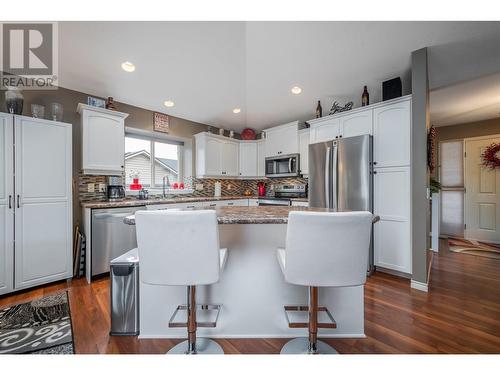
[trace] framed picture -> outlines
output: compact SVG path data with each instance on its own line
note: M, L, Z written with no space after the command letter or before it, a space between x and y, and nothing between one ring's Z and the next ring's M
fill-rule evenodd
M87 105L88 105L101 108L105 108L106 104L106 101L103 99L98 98L90 96L88 96L87 99Z
M153 117L153 130L158 132L167 133L169 132L169 116L165 114L156 112L154 112Z

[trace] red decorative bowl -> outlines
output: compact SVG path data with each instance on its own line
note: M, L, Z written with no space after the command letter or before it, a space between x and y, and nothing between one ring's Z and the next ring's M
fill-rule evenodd
M242 131L241 135L241 139L244 140L255 140L256 138L256 134L254 130L250 128L246 128Z

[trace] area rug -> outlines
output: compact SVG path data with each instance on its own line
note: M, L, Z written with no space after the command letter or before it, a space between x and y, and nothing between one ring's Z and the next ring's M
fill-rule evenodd
M448 241L450 251L456 252L458 253L467 254L489 258L500 259L500 244L496 244L483 242L480 241L468 240L457 238L449 238Z
M23 353L38 354L74 354L74 348L70 312L67 292L63 292L6 308L0 310L0 354L19 354Z

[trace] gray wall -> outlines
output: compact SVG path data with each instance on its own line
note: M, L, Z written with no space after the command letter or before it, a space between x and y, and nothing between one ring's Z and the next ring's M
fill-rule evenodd
M63 121L73 125L72 135L73 139L73 213L74 224L79 222L81 217L81 208L78 199L78 181L77 183L78 173L81 169L81 129L80 116L76 112L78 103L86 103L88 94L83 93L63 88L59 88L55 90L39 90L23 91L24 99L23 115L31 116L30 104L41 104L45 106L45 116L48 118L50 110L50 103L57 102L63 105L64 109ZM125 126L152 131L153 111L148 110L123 103L116 102L117 110L130 114L125 121ZM208 130L206 125L170 116L170 135L187 138L191 138L194 134ZM4 97L4 91L0 91L0 111L6 112Z
M487 120L441 127L436 127L436 147L438 142L446 140L455 140L489 135L500 134L500 118Z
M412 123L411 138L412 148L411 152L412 164L411 172L412 198L412 279L422 283L427 283L427 262L428 238L430 224L429 203L427 196L427 188L429 185L429 174L427 166L427 134L429 126L429 88L428 71L427 48L423 48L412 53Z

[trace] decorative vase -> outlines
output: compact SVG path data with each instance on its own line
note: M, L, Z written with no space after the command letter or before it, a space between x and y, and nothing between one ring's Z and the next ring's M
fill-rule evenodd
M63 117L63 106L59 103L51 103L50 108L51 108L51 112L52 120L55 121L62 121Z
M7 111L8 113L13 114L21 115L23 110L24 98L21 91L16 87L10 87L5 93L5 100Z

